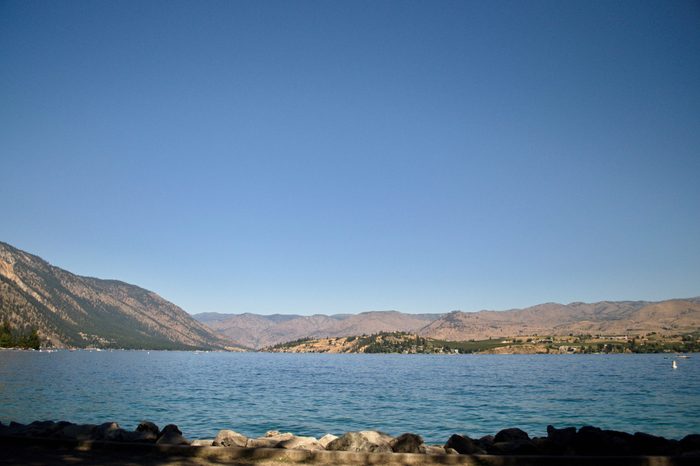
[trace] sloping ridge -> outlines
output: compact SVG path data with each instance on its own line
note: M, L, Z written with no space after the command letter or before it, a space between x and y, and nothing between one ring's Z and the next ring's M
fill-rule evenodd
M607 335L638 334L654 332L666 334L676 334L700 330L700 297L657 302L635 301L605 301L594 303L575 302L568 304L546 303L526 308L501 311L484 310L476 312L455 311L445 314L408 314L395 311L378 311L349 315L269 316L253 314L210 314L194 316L219 333L243 345L256 349L305 338L344 337L375 334L381 332L413 332L425 337L452 341L479 340L491 338L539 335L596 334Z
M179 307L167 301L155 293L121 281L79 276L54 266L40 258L0 242L0 320L8 321L13 328L37 328L42 339L57 347L85 347L163 349L221 349L231 344L194 319Z
M428 324L418 332L420 335L440 339L456 341L526 335L538 335L599 334L603 335L638 334L654 332L666 334L674 334L697 331L700 327L700 299L695 298L675 299L658 302L632 301L611 302L607 301L588 304L579 302L567 304L547 303L527 308L504 311L481 311L472 313L459 311L454 311Z
M416 331L424 327L429 322L442 316L442 314L427 314L415 315L402 313L395 311L372 311L358 314L326 315L319 314L310 316L291 315L287 316L275 315L269 316L246 313L242 314L198 314L193 316L221 334L242 345L258 349L264 347L303 338L341 337L375 333L385 331Z

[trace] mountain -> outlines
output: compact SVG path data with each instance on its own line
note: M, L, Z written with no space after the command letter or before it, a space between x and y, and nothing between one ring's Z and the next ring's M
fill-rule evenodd
M633 301L586 303L577 302L568 304L546 303L522 309L470 312L455 311L445 314L407 314L394 311L367 312L358 314L300 316L296 315L219 314L211 313L193 316L222 335L242 345L258 349L305 338L345 337L376 334L382 332L413 332L423 337L451 341L484 340L491 338L537 335L550 335L565 336L570 334L615 335L639 335L653 332L669 335L700 330L700 297L657 302Z
M340 337L375 333L387 331L417 331L432 321L442 316L442 314L421 314L417 315L401 313L396 311L375 311L356 314L324 315L303 316L278 314L269 316L246 313L242 314L220 314L210 313L194 315L194 317L222 335L242 345L256 349L306 337Z
M668 300L654 303L641 301L601 302L589 304L577 302L566 305L553 303L542 304L527 308L504 311L482 311L473 313L454 311L432 322L419 331L420 335L434 338L455 341L525 335L556 335L581 334L620 335L626 334L635 335L654 332L665 334L675 334L700 330L700 298Z
M232 344L194 319L179 307L165 300L153 292L116 280L108 280L79 276L54 266L36 256L0 242L0 322L8 322L14 329L35 328L44 342L56 347L82 347L168 349L222 349Z

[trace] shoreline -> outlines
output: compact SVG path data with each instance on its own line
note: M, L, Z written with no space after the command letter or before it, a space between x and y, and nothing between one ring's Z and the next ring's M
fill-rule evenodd
M700 458L700 434L691 433L679 439L670 439L642 432L628 433L589 426L557 428L547 425L547 437L531 437L527 432L515 427L503 429L493 435L474 438L456 433L445 439L445 443L427 444L419 434L407 433L394 437L379 431L365 431L347 432L339 436L327 434L320 438L298 436L288 432L268 431L264 436L253 438L232 430L220 430L214 439L188 439L175 424L169 424L162 428L149 421L143 421L132 431L124 429L114 422L95 424L76 424L65 421L35 421L27 425L12 422L8 425L0 423L0 444L17 447L17 455L31 454L31 448L57 448L79 452L99 451L124 455L176 453L188 457L224 457L232 459L257 458L261 460L321 463L347 464L391 464L397 461L401 464L471 464L469 458L501 458L484 464L503 464L505 458L517 457L530 458L524 464L544 464L530 460L547 458L547 464L575 457L582 464L593 464L592 458L618 458L663 457L672 459L683 458L697 462Z

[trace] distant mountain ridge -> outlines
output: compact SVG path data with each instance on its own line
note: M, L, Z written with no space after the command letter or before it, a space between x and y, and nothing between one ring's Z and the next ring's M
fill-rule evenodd
M222 349L232 344L194 319L179 307L165 300L153 292L116 280L104 280L76 275L52 265L38 257L0 242L0 322L7 321L12 327L20 329L31 327L37 329L44 343L50 342L54 347L97 347L159 349Z
M665 334L675 334L700 330L700 297L684 299L675 299L658 302L638 301L605 301L591 304L578 302L568 304L546 303L522 309L471 312L455 311L444 314L408 314L395 311L374 311L354 315L268 316L248 313L242 314L198 314L193 316L221 334L243 345L257 349L304 338L344 337L375 334L381 332L412 332L422 336L441 340L460 341L529 335L599 334L604 335L639 334L654 332Z
M310 316L276 314L270 316L247 313L241 314L217 314L213 313L195 314L193 317L228 338L244 346L257 349L305 337L336 337L369 334L385 331L398 331L415 332L444 314L408 314L395 311L373 311L355 314L323 315L319 314Z

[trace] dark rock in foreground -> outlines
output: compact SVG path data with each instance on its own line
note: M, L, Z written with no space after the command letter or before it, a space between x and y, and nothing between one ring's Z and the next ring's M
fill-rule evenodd
M700 457L700 434L690 434L679 440L675 440L640 432L633 434L589 426L560 428L547 425L547 437L530 437L528 433L518 428L500 430L496 435L473 439L465 435L453 434L443 446L425 445L421 436L413 433L405 433L395 438L379 431L348 432L338 437L328 433L319 440L313 437L297 436L288 432L269 431L263 437L251 438L232 430L221 430L215 439L189 441L175 424L168 424L161 431L155 423L142 421L134 431L125 430L115 422L108 422L98 425L48 421L36 421L26 425L14 422L7 425L0 423L0 437L37 439L44 438L56 440L137 443L176 446L206 446L238 448L271 448L314 451L326 450L371 453L416 453L434 455L448 454L521 456L530 455L550 456L629 457L635 456Z
M446 449L450 448L455 450L460 454L466 454L485 453L472 439L467 436L463 436L458 434L453 434L448 440L444 448Z

